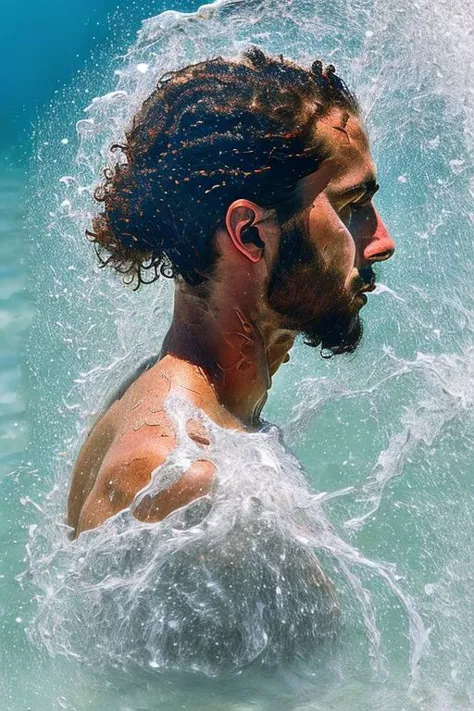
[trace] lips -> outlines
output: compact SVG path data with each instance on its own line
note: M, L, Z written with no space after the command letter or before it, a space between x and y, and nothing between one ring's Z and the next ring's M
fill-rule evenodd
M363 287L359 289L359 292L371 292L375 290L376 286L375 281L373 281L368 284L364 285Z
M370 283L364 284L358 289L354 298L356 299L359 298L363 305L367 303L367 298L366 293L373 292L376 287L375 280L372 280Z
M371 265L367 265L363 266L359 269L358 278L357 293L366 292L372 292L376 287L376 276Z

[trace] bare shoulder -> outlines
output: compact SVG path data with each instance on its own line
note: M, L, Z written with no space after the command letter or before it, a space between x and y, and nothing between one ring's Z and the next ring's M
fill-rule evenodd
M77 460L70 491L68 507L68 522L76 534L99 525L119 511L130 506L136 494L149 483L152 473L164 463L176 445L176 433L164 406L172 385L178 388L194 406L207 412L220 411L213 401L213 392L198 394L193 371L180 364L173 369L167 364L159 363L145 372L123 392L121 398L114 403L92 431ZM202 455L186 470L175 484L158 496L145 498L133 512L139 519L157 522L174 510L209 491L214 477L214 467L206 458L206 450L210 442L205 428L197 419L187 422L187 434L202 448Z
M131 436L110 448L103 462L94 485L83 506L78 521L76 533L96 527L115 514L131 505L136 494L146 487L156 469L164 464L175 444L174 438L160 439L140 436L138 439ZM212 486L214 475L214 465L203 457L186 469L178 480L168 488L160 491L157 495L144 497L133 512L137 519L150 522L160 521L175 510L208 493Z
M143 442L151 430L156 434L162 425L162 431L166 430L162 407L167 391L161 380L151 388L146 386L143 375L120 394L119 398L114 401L101 416L91 429L79 452L72 475L68 499L67 521L70 526L76 530L81 512L85 502L95 487L100 473L103 469L104 461L123 449L136 450L143 446Z
M79 452L72 474L67 506L67 522L72 528L76 529L80 512L84 502L93 488L105 454L112 444L115 436L115 431L113 414L110 410L97 421L90 431Z
M154 471L164 463L176 445L175 431L163 406L162 398L154 394L142 394L131 409L123 413L117 425L114 439L103 458L93 486L84 501L75 528L76 534L95 527L123 509L129 507L137 493L148 484ZM214 466L206 458L206 447L208 443L205 432L196 424L190 423L189 434L202 447L203 455L192 464L172 486L155 496L145 497L134 511L134 515L141 520L152 522L161 520L175 510L210 491L214 476Z

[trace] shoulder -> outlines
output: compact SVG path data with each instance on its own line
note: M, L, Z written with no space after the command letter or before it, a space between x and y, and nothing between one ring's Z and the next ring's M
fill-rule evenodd
M81 447L73 469L67 504L67 520L69 525L76 528L80 512L83 505L93 488L104 457L115 439L115 429L113 420L107 412L95 423Z
M163 436L147 426L129 430L114 442L108 451L102 463L93 488L85 502L79 518L77 533L93 528L103 523L106 519L131 505L137 493L146 487L155 471L164 464L176 444L176 439L168 421L165 417L161 422L158 430ZM214 465L204 457L192 463L172 485L165 489L159 489L158 494L143 497L133 513L140 520L151 522L160 521L175 510L208 493L212 487L215 469Z
M117 436L109 448L104 457L97 475L92 494L94 498L104 501L113 501L114 507L120 509L129 505L137 492L149 482L152 472L164 463L173 449L176 441L174 434L168 423L162 422L160 426L155 422L151 427L147 425L129 429L121 435Z
M81 498L81 505L78 509L79 520L70 518L70 523L77 532L95 527L122 509L129 507L137 493L147 486L153 473L165 462L176 445L177 437L174 425L167 413L164 403L169 393L172 379L156 365L141 375L128 389L121 399L114 403L105 418L113 422L113 437L101 454L101 459L94 476L90 478L91 485ZM190 419L187 424L187 434L202 448L202 457L198 457L173 485L151 498L145 496L134 511L139 519L159 520L175 509L208 491L212 484L215 467L206 459L206 450L210 442L207 432L198 420ZM193 386L182 376L179 383L191 395Z

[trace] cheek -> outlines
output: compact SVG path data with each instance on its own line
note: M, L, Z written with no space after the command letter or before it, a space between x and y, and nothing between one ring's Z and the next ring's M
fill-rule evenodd
M346 273L352 270L355 262L356 250L353 238L332 207L323 211L315 209L311 212L309 222L311 239L319 254L326 269L335 269L340 272Z

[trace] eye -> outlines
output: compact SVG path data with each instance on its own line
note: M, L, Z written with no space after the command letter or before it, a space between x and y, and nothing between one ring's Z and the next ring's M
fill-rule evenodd
M360 211L369 205L370 201L366 199L362 202L354 202L345 204L339 211L339 217L344 223L349 224L350 222L352 213L358 212Z
M357 212L365 208L369 207L371 202L371 198L367 198L362 201L350 203L349 207L350 207L351 211Z
M339 217L344 224L348 227L350 226L353 215L362 211L363 210L368 208L371 204L372 197L370 196L356 202L347 203L339 212Z
M339 210L338 215L341 221L345 223L347 226L350 222L351 214L351 206L349 205L345 205L344 207Z

